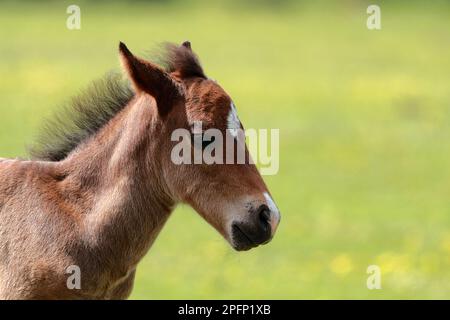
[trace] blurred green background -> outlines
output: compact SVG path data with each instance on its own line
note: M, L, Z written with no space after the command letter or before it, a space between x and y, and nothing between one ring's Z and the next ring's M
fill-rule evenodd
M32 142L44 118L50 116L57 106L112 68L119 68L117 49L119 39L137 54L143 54L160 42L190 40L208 75L217 80L233 97L244 125L249 128L280 128L280 174L265 178L283 215L277 235L269 245L242 253L234 252L226 242L190 208L182 206L176 210L148 255L139 266L132 299L201 298L297 299L336 298L450 298L450 3L445 1L421 2L376 2L381 6L382 31L369 31L366 27L368 1L188 1L170 1L88 2L78 1L30 2L0 2L0 155L4 157L26 156L25 146ZM70 31L66 28L67 6L75 2L81 7L81 30ZM381 267L382 290L368 290L366 268L374 264Z

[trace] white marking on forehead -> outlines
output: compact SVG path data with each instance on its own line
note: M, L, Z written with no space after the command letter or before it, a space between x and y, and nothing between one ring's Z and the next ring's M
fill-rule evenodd
M279 210L271 197L267 192L264 192L263 194L266 200L267 205L271 212L271 214L273 214L275 219L274 219L273 223L271 223L273 228L275 229L280 220L280 215Z
M238 134L238 130L241 129L241 125L240 121L238 117L236 108L233 102L231 102L230 106L230 110L227 119L227 129L231 131L229 132L233 135L232 136L236 138Z

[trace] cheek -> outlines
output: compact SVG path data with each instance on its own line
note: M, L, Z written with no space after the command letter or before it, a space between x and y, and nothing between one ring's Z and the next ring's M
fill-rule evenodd
M222 199L215 199L209 194L204 193L195 194L195 198L188 197L188 199L184 202L189 205L203 218L211 225L220 233L225 237L227 236L228 232L227 233L228 220L226 212L227 204L220 201Z

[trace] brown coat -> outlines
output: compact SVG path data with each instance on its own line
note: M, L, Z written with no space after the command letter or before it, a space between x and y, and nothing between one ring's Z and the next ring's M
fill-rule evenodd
M268 193L264 182L253 164L235 165L175 165L170 158L170 151L174 144L169 137L176 128L190 128L190 119L194 116L225 131L230 98L216 83L206 78L189 44L171 46L169 52L170 64L168 69L164 70L147 61L134 57L122 43L120 47L122 62L134 88L135 95L96 131L78 141L76 145L58 158L57 153L47 159L30 161L0 159L0 299L124 299L131 293L137 264L148 251L176 204L182 202L190 204L238 250L245 250L266 242L272 237L279 220L271 219L263 193ZM69 289L67 285L69 267L75 265L81 269L81 289Z

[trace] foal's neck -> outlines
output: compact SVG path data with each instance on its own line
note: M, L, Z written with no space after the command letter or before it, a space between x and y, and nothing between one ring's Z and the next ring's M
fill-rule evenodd
M174 204L162 177L162 169L157 156L160 152L158 143L152 143L152 133L159 131L155 108L149 108L148 96L137 96L125 108L92 138L78 149L66 161L76 184L82 189L88 209L82 224L82 238L92 252L101 263L108 261L113 269L121 268L123 272L134 267L148 250L167 219ZM155 155L151 159L148 155Z

